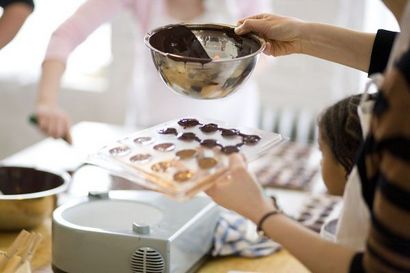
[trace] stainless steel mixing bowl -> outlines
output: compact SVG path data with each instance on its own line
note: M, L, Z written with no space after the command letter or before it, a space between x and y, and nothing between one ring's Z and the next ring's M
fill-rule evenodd
M56 201L56 195L66 189L69 182L70 176L64 172L58 173L54 172L50 172L32 168L12 166L0 166L0 230L19 230L25 228L32 228L42 223L46 218L50 216L55 207Z
M241 84L249 77L254 68L258 58L265 46L264 40L253 34L249 34L241 36L235 35L233 26L212 24L183 24L192 31L204 48L212 60L202 59L182 56L168 53L163 51L157 41L165 41L168 39L158 38L169 33L169 29L179 25L169 25L158 28L149 33L145 37L145 44L150 48L154 64L164 82L173 90L178 93L197 99L212 99L223 98L236 91Z

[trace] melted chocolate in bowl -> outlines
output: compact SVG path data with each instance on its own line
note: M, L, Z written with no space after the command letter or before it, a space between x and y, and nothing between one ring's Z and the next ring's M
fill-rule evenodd
M51 173L30 168L18 167L0 167L0 189L3 194L6 195L25 194L41 192L51 190L61 186L65 183L64 178L58 175Z
M151 37L150 42L152 46L162 51L163 52L179 56L191 58L201 59L205 63L213 60L210 58L200 42L192 31L187 27L183 25L175 25L168 28L166 28Z
M248 34L239 36L235 34L233 26L210 24L187 24L185 25L168 25L154 30L145 36L145 44L150 48L154 64L166 84L175 92L198 99L215 99L224 97L232 93L248 78L254 67L259 55L263 51L265 44L262 39L253 34Z

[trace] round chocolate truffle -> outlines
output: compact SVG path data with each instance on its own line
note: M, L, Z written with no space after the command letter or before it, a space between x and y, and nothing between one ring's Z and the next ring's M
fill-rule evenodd
M226 146L224 147L220 150L224 153L229 155L230 154L235 153L240 151L240 148L236 146Z
M161 143L156 145L152 148L158 151L165 152L169 152L174 150L175 149L175 145L172 143Z
M198 159L198 164L201 169L210 169L216 166L218 162L215 158L211 157L206 157Z
M185 127L183 128L194 127L201 124L200 123L198 120L194 119L186 118L187 119L182 119L178 121L178 123L179 125Z
M160 134L170 134L177 135L178 133L176 129L174 128L165 128L167 129L162 129L157 132Z
M130 154L130 149L129 147L125 145L121 145L110 149L109 152L112 156L123 156L128 154L129 152Z
M195 133L190 132L187 132L180 134L178 137L179 140L186 141L192 141L197 139L197 135L196 137Z
M200 142L200 146L201 145L207 148L212 148L218 146L220 146L219 142L217 140L213 139L205 139Z
M234 129L223 129L220 131L222 131L221 135L225 137L232 137L237 136L240 132L238 130Z
M179 158L184 160L185 159L189 159L193 157L197 154L197 151L193 149L184 149L186 150L181 150L177 152L176 151L176 156L180 157Z
M153 139L150 137L138 137L134 139L134 143L139 144L148 144L153 142Z
M192 172L188 170L183 170L185 171L179 171L175 173L173 177L175 181L180 182L185 182L189 180L193 177L193 173Z
M152 156L149 154L136 154L132 156L129 160L134 163L145 163L151 160Z
M257 135L244 135L243 138L243 143L247 144L248 145L252 145L258 143L261 139L261 137Z
M209 123L199 127L200 130L205 133L209 133L216 132L218 129L218 125L213 123Z

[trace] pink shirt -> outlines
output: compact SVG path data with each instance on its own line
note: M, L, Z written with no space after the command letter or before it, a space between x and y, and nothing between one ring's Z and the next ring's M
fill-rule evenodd
M131 120L133 125L148 126L174 118L189 115L224 120L230 122L234 125L257 126L257 115L259 108L257 91L251 83L246 89L223 100L208 102L198 101L176 95L168 90L164 91L167 87L161 81L154 68L148 51L139 51L140 55L138 57L136 66L145 67L145 80L140 77L134 77L135 84L130 97L135 103L130 105L129 115L134 116ZM95 30L104 23L109 21L120 12L125 9L130 10L141 30L144 34L159 24L175 23L175 19L170 18L166 13L164 0L88 0L68 19L53 33L47 50L45 59L56 59L65 62L73 50L80 44ZM208 22L222 21L233 24L239 19L246 16L262 12L270 12L266 0L205 0L206 12L197 20ZM162 101L167 101L167 108L160 105ZM153 107L163 110L153 112ZM243 116L238 122L238 114ZM175 105L171 109L169 105Z

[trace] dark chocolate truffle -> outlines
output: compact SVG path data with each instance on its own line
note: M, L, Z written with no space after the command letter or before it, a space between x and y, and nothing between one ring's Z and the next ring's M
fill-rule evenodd
M178 121L178 123L179 125L185 127L183 128L194 127L201 124L199 122L199 121L195 119L185 118L187 119L182 119Z
M220 131L222 131L221 135L225 137L230 137L237 136L239 133L239 131L235 129L223 129Z
M174 128L165 128L167 129L162 129L157 132L160 134L170 134L177 135L178 133L176 129Z
M200 130L205 133L209 133L216 132L218 129L218 125L213 123L210 123L199 127Z
M258 143L261 139L261 137L257 135L244 135L243 138L243 143L250 145L252 145Z
M218 141L214 139L205 139L200 142L200 146L201 145L208 148L212 148L220 145Z
M230 154L235 153L240 151L240 148L236 146L226 146L224 147L220 150L224 153L229 155Z
M187 133L183 133L178 136L178 139L184 141L192 141L197 139L197 137L194 133L190 132L185 132Z

